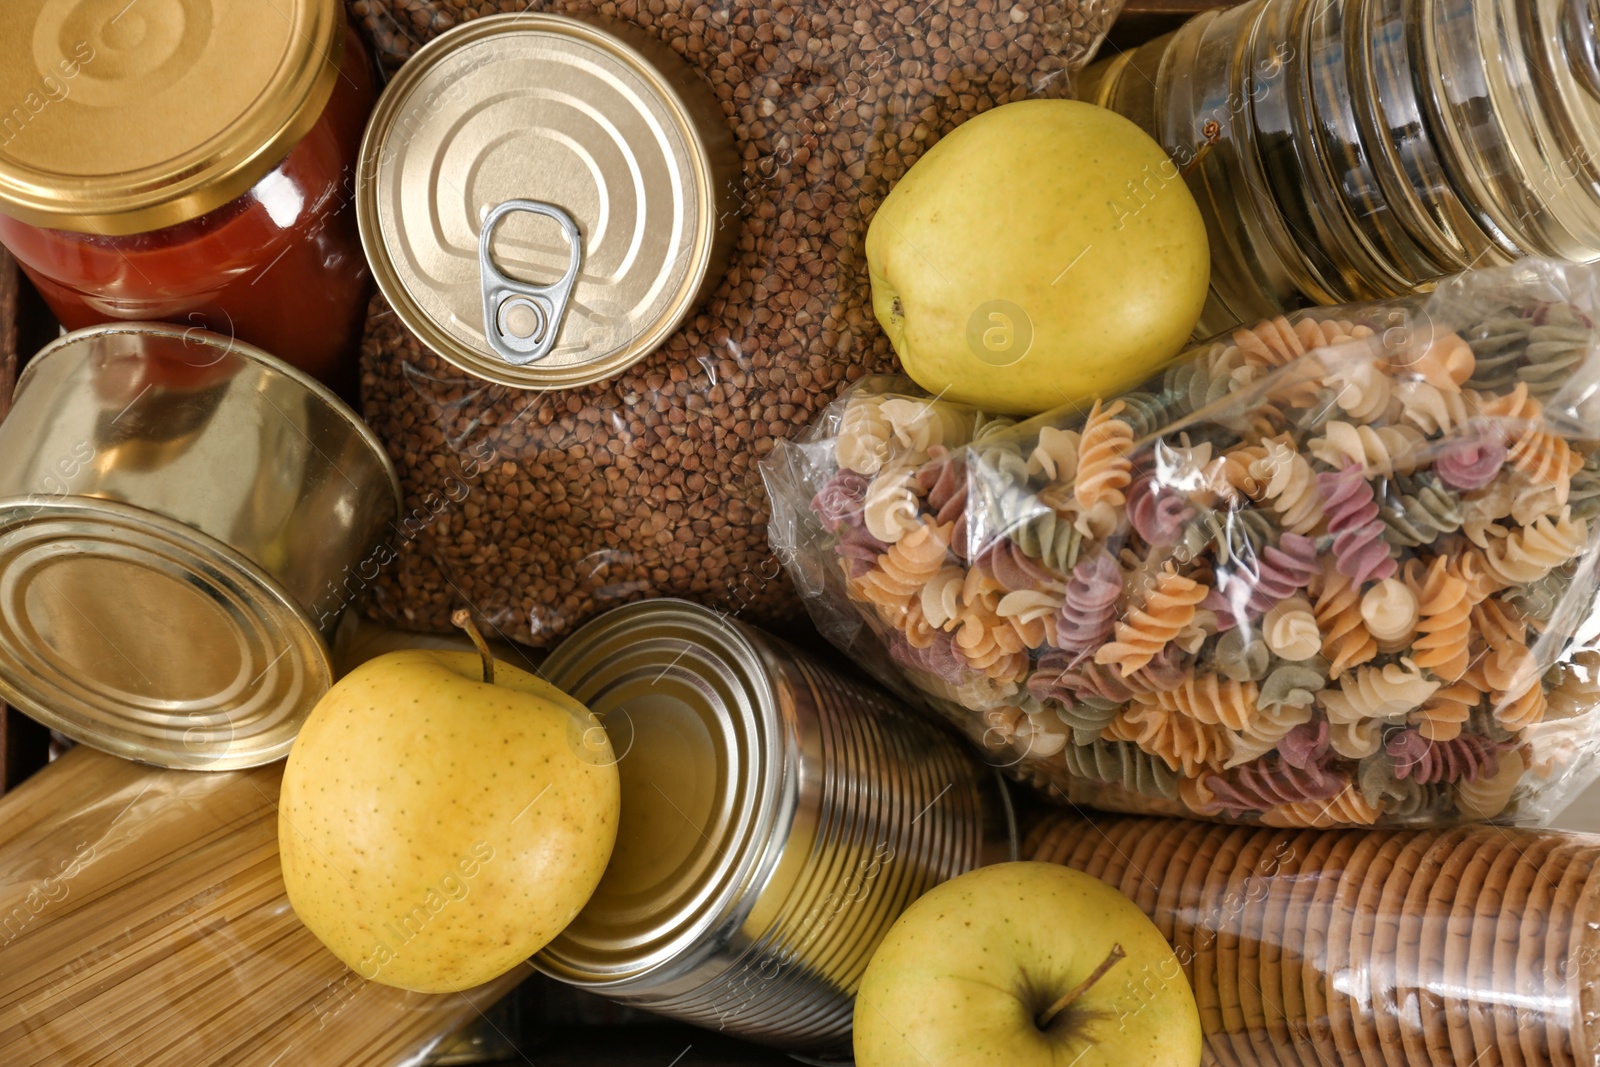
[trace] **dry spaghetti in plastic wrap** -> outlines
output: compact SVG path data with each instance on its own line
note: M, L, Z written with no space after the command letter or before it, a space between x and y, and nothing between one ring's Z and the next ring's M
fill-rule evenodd
M867 379L831 405L803 440L782 445L763 467L773 502L772 540L825 636L956 722L1015 776L1072 803L1284 826L1435 825L1470 819L1539 822L1591 779L1600 680L1595 549L1600 514L1600 270L1530 261L1456 277L1426 299L1314 310L1267 321L1190 349L1141 390L1017 422L927 396L906 379Z

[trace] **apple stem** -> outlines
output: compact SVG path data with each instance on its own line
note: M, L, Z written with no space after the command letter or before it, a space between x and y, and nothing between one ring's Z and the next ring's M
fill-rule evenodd
M1099 981L1116 963L1124 958L1126 954L1120 943L1115 943L1105 959L1079 984L1065 993L1040 1015L1037 1020L1037 1025L1040 1030L1047 1029L1051 1022L1083 993Z
M473 620L469 611L465 609L456 609L451 616L452 624L466 631L481 657L483 682L490 685L494 684L494 659L487 642Z

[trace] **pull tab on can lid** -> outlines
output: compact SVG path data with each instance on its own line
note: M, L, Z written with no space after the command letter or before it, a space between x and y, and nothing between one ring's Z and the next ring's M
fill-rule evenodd
M484 330L491 347L505 362L522 366L547 356L555 345L582 259L581 234L571 216L555 205L525 200L511 200L494 208L482 224L478 252L484 302ZM569 264L561 279L553 285L529 285L504 276L494 264L490 242L499 219L518 211L550 217L560 224L571 249Z
M631 27L600 25L563 16L526 13L475 19L435 39L404 66L380 99L363 141L356 200L363 244L380 288L404 324L442 358L479 377L521 388L550 389L584 385L614 376L659 347L721 278L731 246L736 163L727 122L701 77L667 46Z

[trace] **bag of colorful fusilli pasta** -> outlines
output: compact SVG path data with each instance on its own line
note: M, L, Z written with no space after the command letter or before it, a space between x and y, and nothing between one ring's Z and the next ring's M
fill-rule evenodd
M825 636L966 729L998 766L1063 800L1115 810L1160 811L1274 825L1430 825L1465 819L1544 820L1592 779L1587 757L1600 745L1600 619L1595 618L1600 494L1600 269L1533 261L1458 276L1424 299L1303 311L1191 348L1141 390L1020 422L930 398L905 379L867 379L838 399L803 440L782 444L763 466L774 509L771 538Z

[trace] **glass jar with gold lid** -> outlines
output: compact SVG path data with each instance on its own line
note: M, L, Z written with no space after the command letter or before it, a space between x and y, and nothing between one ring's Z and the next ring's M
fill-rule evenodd
M352 194L360 135L375 96L374 71L338 0L9 0L0 6L0 235L63 324L72 329L114 320L159 320L207 328L255 344L350 394L354 390L355 359L370 281L357 233Z

